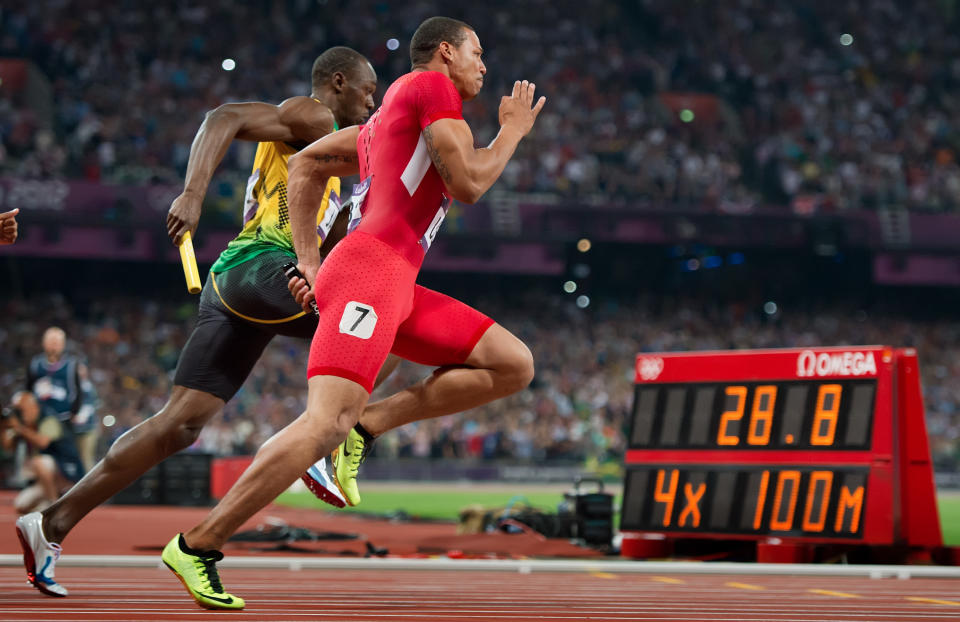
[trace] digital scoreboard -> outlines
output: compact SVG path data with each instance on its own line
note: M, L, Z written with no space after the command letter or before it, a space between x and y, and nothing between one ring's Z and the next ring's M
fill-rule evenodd
M636 361L636 391L629 429L621 521L624 556L640 556L639 538L660 533L668 538L777 539L787 542L813 544L839 543L939 547L942 543L915 350L868 345L864 347L640 354Z

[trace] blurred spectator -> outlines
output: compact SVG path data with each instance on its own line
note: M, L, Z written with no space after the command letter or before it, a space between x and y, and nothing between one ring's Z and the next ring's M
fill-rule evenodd
M17 456L20 466L18 478L26 485L14 500L15 509L20 515L45 509L84 474L69 425L62 422L57 416L41 414L41 409L35 397L27 391L20 391L15 395L9 408L4 410L2 442L5 450Z
M492 71L479 98L464 105L479 144L494 137L499 97L516 78L532 78L550 102L493 192L515 192L527 200L743 212L778 206L805 213L893 207L941 211L960 208L960 99L954 95L960 76L960 13L953 1L794 2L786 0L688 3L669 0L588 3L565 0L531 0L523 5L495 0L457 8L478 31ZM181 182L193 133L206 111L227 100L278 101L280 94L309 92L301 81L318 50L333 44L348 44L371 58L384 84L409 69L407 39L420 21L449 7L433 0L393 3L359 0L202 3L56 0L44 3L20 3L0 11L0 55L30 59L50 82L53 113L49 121L22 99L0 90L0 174L91 179L106 183ZM960 331L952 321L920 319L915 310L855 312L837 303L813 311L785 313L772 323L744 312L742 303L705 306L695 299L645 298L618 305L597 300L588 314L561 298L531 292L523 301L492 299L474 303L529 343L537 360L537 378L528 390L473 411L406 426L377 441L375 453L387 457L547 460L619 459L625 449L624 431L632 397L632 362L638 351L883 343L918 347L934 455L940 465L955 467L960 456ZM64 324L89 356L91 381L99 388L106 443L162 407L195 307L118 296L103 298L78 314L64 301L7 301L0 337L0 391L15 386L43 322ZM303 409L305 347L282 339L271 345L241 391L203 432L196 447L222 454L250 453ZM204 216L237 219L255 145L234 145L212 186ZM404 364L377 396L384 395L414 381L427 370ZM401 41L395 52L384 45L393 36Z
M536 129L495 188L568 200L746 211L765 205L824 211L895 206L941 211L960 206L960 100L952 95L960 79L956 3L937 0L797 3L789 0L682 3L666 0L594 3L530 0L520 12L515 3L494 0L461 8L461 17L476 27L494 72L478 99L464 106L481 144L494 136L498 100L515 78L532 78L550 101ZM0 172L19 176L99 179L110 182L181 181L194 128L208 109L228 100L277 101L282 93L307 93L310 86L288 76L303 76L318 50L333 44L351 45L372 59L384 84L409 69L406 39L424 17L444 13L448 6L432 0L387 4L373 0L338 0L237 3L220 1L195 6L164 0L151 3L60 0L44 3L22 3L0 12L0 54L30 59L50 81L53 118L46 122L23 100L0 99ZM253 154L247 145L233 148L216 183L221 195L210 200L235 215ZM388 51L386 40L398 36L400 48Z
M88 370L84 365L79 368L80 390L80 408L71 420L73 430L80 459L85 470L90 470L97 461L97 446L99 438L100 421L97 412L99 401L97 392L89 376Z
M62 328L54 326L43 332L42 345L44 352L33 357L28 366L26 386L38 400L43 417L53 416L59 419L74 437L85 469L93 466L99 427L96 415L97 395L93 384L90 380L88 370L77 355L65 353L66 335Z
M919 351L928 428L935 460L941 469L956 469L960 451L960 327L952 320L920 319L916 313L878 309L866 313L838 303L804 311L778 312L775 322L761 313L749 314L741 302L704 304L700 299L645 295L628 303L597 298L588 310L577 309L570 298L533 291L522 294L474 296L470 303L495 317L532 347L538 374L529 388L513 396L461 414L410 424L383 436L374 446L374 456L544 462L621 460L626 447L626 429L633 398L634 360L637 352L872 344L914 347ZM37 322L57 322L67 327L89 355L90 375L100 390L101 412L109 426L101 429L108 443L164 405L179 351L194 320L191 307L116 296L95 303L81 315L60 299L56 305L45 299L7 302L2 310L7 321L1 328L0 371L0 394L17 384L17 362L36 340ZM306 345L291 339L280 339L267 349L245 385L201 434L194 448L222 455L249 454L304 409ZM404 362L372 399L379 399L418 380L431 370Z

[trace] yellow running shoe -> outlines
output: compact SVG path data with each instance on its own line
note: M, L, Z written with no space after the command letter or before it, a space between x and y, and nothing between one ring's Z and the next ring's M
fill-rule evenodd
M347 438L332 452L332 458L334 481L349 506L357 506L361 501L357 480L359 467L365 459L371 448L374 438L364 430L358 423L349 433Z
M180 580L194 599L200 606L210 609L228 609L235 610L244 609L245 600L224 592L214 563L223 559L223 554L219 551L195 551L186 546L182 534L178 534L167 544L162 553L162 560Z

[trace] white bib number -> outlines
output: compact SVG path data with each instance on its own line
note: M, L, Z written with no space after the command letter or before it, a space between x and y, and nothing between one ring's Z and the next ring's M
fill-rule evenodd
M259 205L254 195L254 190L260 178L260 169L256 169L248 179L245 193L243 219L244 226L255 215Z
M341 206L339 197L335 192L331 191L328 198L327 205L322 218L317 227L317 233L321 241L325 240L329 234L341 210Z
M353 187L351 199L351 204L350 220L348 226L348 233L353 231L360 223L362 216L362 207L370 187L372 180L372 175Z
M372 306L362 303L354 301L350 301L346 305L339 324L339 332L353 336L362 339L369 339L372 335L376 325L378 317Z
M451 200L445 197L441 205L420 241L420 244L424 252L428 251L441 227L442 223L451 204Z

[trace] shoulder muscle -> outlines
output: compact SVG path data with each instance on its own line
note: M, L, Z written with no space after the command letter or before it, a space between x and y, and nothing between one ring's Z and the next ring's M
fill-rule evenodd
M297 141L309 144L334 131L335 120L332 111L325 105L309 97L299 96L284 101L279 105L280 121L289 128L291 133Z

